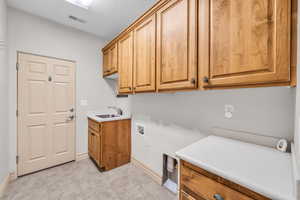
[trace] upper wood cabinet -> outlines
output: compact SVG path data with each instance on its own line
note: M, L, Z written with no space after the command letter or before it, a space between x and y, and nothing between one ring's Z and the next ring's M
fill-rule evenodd
M118 70L118 45L117 43L113 43L108 49L103 52L103 76L111 75L112 74L117 72Z
M294 87L296 83L296 58L297 52L296 47L297 41L297 9L296 0L159 0L157 3L112 41L103 49L104 63L104 71L119 71L119 92L124 93L164 91L175 90L210 89L273 86L289 85Z
M156 55L155 57L156 32L156 28L155 15L152 16L139 25L134 29L134 85L134 92L144 92L155 91L156 88L155 67L156 66L155 61Z
M197 0L171 0L157 11L157 84L158 90L187 89L197 87L197 29L196 31L197 23Z
M114 45L113 44L109 50L110 54L110 73L116 73L118 70L118 45L116 42Z
M109 73L110 63L110 52L111 51L107 50L103 52L103 76L107 75Z
M291 76L290 71L290 36L291 0L227 0L204 0L199 10L205 10L202 6L209 7L210 12L210 16L207 15L210 25L210 38L209 46L206 50L210 49L209 70L204 70L208 74L202 74L202 78L204 82L204 87L232 86L271 83L286 82L290 81ZM199 34L203 31L208 32L209 30L201 30L201 20L200 18ZM198 67L205 67L203 64Z
M122 93L131 93L133 90L132 83L133 85L133 35L132 31L125 35L119 40L118 45L118 54L119 74L119 92Z

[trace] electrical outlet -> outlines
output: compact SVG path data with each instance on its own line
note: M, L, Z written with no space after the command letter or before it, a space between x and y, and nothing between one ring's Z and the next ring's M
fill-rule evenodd
M229 119L233 117L234 107L233 105L225 105L224 112L225 110L225 118Z
M136 124L136 132L142 135L144 135L145 131L145 127L144 126L140 124Z

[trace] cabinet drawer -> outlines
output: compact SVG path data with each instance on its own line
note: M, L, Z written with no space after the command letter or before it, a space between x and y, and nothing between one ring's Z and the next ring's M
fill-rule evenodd
M182 188L185 190L189 190L194 192L198 196L207 200L215 200L219 198L220 199L233 200L256 200L252 198L251 198L220 183L216 182L216 181L201 174L186 166L182 165L181 172L181 180Z
M197 200L191 196L183 191L181 191L180 194L180 200Z
M94 121L89 119L88 124L89 128L93 130L93 131L100 132L100 123Z

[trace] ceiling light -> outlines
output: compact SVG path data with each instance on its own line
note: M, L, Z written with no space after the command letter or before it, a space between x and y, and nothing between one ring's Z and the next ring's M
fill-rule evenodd
M88 9L91 4L92 4L93 0L65 0L68 2L74 5L78 6L82 8Z

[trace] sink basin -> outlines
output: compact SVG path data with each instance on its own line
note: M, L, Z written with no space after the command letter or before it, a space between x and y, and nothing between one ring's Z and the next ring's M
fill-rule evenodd
M111 114L104 114L100 115L96 115L97 117L102 118L110 118L121 117L119 115Z

